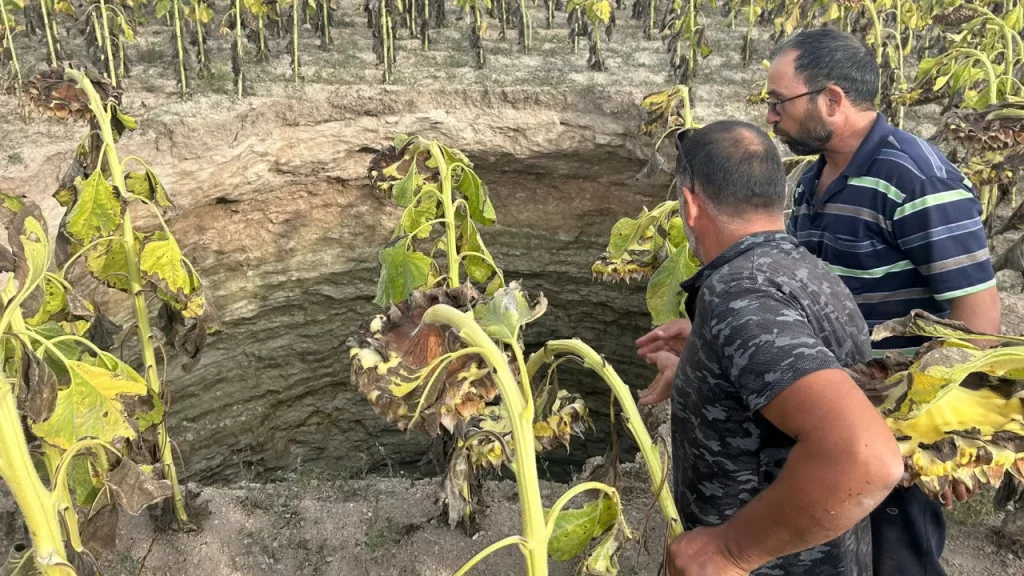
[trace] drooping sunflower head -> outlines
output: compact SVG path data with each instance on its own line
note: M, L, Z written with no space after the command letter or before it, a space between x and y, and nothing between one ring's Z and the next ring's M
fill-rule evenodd
M432 305L445 304L460 309L469 309L482 297L470 284L455 289L440 288L415 292L408 300L394 306L386 313L375 316L363 325L358 335L349 340L352 382L373 406L376 412L403 430L411 426L432 436L438 434L441 425L452 432L457 423L477 414L497 393L495 382L484 360L476 354L452 355L465 347L458 335L447 326L421 324L423 315Z
M937 496L955 480L975 489L984 484L999 487L1007 472L1024 481L1024 345L1024 339L983 334L971 331L961 324L936 318L916 310L909 317L886 323L876 328L873 337L877 339L892 335L915 335L936 338L920 348L914 359L893 354L847 369L885 418L899 443L904 460L903 486L916 484L931 496ZM1001 339L1001 345L984 349L974 346L970 340Z
M93 117L87 92L65 76L65 69L70 68L84 73L98 94L102 103L113 102L119 105L121 100L121 91L114 88L111 83L94 69L80 62L71 61L45 69L26 81L26 91L28 100L40 113L63 119L88 121Z

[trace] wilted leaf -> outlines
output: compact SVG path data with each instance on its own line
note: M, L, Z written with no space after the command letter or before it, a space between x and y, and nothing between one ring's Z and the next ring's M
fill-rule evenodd
M382 307L405 300L413 290L424 286L432 261L426 255L408 250L405 241L400 238L395 243L381 251L378 256L381 267L375 303Z
M634 179L636 181L653 178L660 174L663 171L667 171L668 166L663 157L655 150L642 170Z
M478 256L468 255L463 260L466 272L471 280L479 284L487 281L494 272L490 264L484 259ZM460 252L475 252L481 254L488 254L483 244L476 227L470 219L466 219L462 229L461 240L459 248Z
M465 199L469 207L469 214L474 221L486 226L492 225L496 218L495 212L487 194L485 186L473 170L464 166L461 170L461 177L455 186L455 190Z
M67 389L58 392L56 407L52 416L47 420L32 426L33 433L50 443L66 450L81 438L94 437L109 443L117 439L134 437L135 433L126 420L119 397L123 395L142 395L147 393L146 385L132 378L79 361L69 361L68 367L71 383Z
M610 497L603 496L577 509L563 509L555 519L555 525L548 543L548 554L553 560L566 561L584 552L594 539L598 538L616 523L620 513L618 507Z
M417 193L423 185L423 179L418 173L416 161L412 161L409 166L409 169L405 176L396 182L392 188L394 199L399 206L406 207L412 203Z
M143 274L164 290L180 298L192 293L193 288L190 275L185 267L181 251L175 239L163 232L154 232L144 244L140 256L140 268Z
M535 307L531 307L525 294L517 282L512 282L507 287L499 289L490 300L474 308L474 316L476 321L490 338L507 342L513 342L517 341L521 327L541 316L546 310L547 302L542 294L539 298Z
M28 547L23 542L14 544L8 557L2 568L0 568L0 576L42 576L42 573L37 566L34 560L34 549Z
M94 554L99 553L108 554L116 551L116 539L119 520L119 513L117 507L112 504L108 504L97 511L82 524L81 531L83 544L87 550Z
M98 314L94 318L84 336L88 340L101 350L108 351L115 345L115 337L122 331L122 327L109 319L108 317L102 314Z
M916 309L906 316L885 322L875 327L871 335L873 342L891 337L920 336L934 338L952 338L964 340L992 339L1002 341L1024 343L1024 337L999 334L990 334L976 331L971 329L961 322L940 318L920 309Z
M76 179L75 186L78 191L76 201L67 214L65 230L69 237L78 242L84 244L112 233L120 224L122 216L122 205L114 189L105 179L100 170L95 170L86 180Z
M75 503L80 507L90 507L96 500L104 484L103 478L109 470L98 471L91 456L84 454L74 455L68 465L68 482L75 499Z
M127 459L123 459L120 465L108 475L107 483L121 507L131 514L135 516L148 506L171 496L172 492L170 481L164 480L158 480L146 474L133 462Z
M22 385L19 389L19 407L33 422L41 422L49 419L55 410L58 391L58 382L56 374L27 346L23 348L22 365ZM27 387L22 395L22 390Z
M108 241L100 242L88 251L85 257L87 268L95 278L113 288L126 292L130 291L130 284L127 274L127 253L124 241L120 238L112 238ZM141 241L141 237L136 235L137 246Z
M617 576L619 567L617 556L622 547L631 536L623 518L619 517L617 522L580 566L577 572L577 576Z
M438 499L441 506L447 511L446 516L450 529L461 523L466 533L473 536L477 531L477 517L474 506L478 491L473 491L474 487L479 488L479 482L470 463L467 451L458 447L453 452Z
M125 182L129 193L145 198L153 202L158 206L164 208L172 207L173 205L168 196L165 189L155 174L147 168L145 172L131 172L125 178Z
M49 276L44 276L41 283L43 292L43 298L38 310L34 316L26 319L26 323L32 326L36 326L49 321L52 317L65 310L67 302L63 285L57 280Z
M60 325L53 321L31 328L36 334L50 340L67 335ZM73 342L69 340L63 340L52 345L59 353L69 360L76 360L80 358L81 353L77 345ZM51 358L52 354L48 351L44 349L44 357ZM60 376L62 370L54 369Z
M0 192L0 226L7 226L21 210L25 206L25 202L23 198Z

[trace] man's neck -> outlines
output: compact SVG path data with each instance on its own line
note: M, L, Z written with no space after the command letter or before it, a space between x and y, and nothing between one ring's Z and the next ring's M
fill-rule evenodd
M763 232L785 232L785 224L779 215L766 215L745 219L742 226L721 226L712 234L708 235L711 240L701 245L703 263L707 264L738 241L750 235Z
M833 175L837 175L846 169L861 144L871 130L877 118L877 112L872 110L850 114L844 124L835 128L833 137L823 154L828 168Z

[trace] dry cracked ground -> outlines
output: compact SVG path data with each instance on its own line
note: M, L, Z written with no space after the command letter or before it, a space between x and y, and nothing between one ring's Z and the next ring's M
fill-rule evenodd
M554 337L580 336L604 354L631 386L645 387L653 373L633 355L632 341L648 328L642 286L594 284L589 264L602 250L613 222L665 198L669 179L635 182L652 143L637 133L642 95L670 86L664 45L645 39L625 8L612 41L603 43L609 72L588 72L585 45L576 54L569 48L564 12L547 30L541 5L533 8L535 50L519 54L513 32L503 41L493 23L485 32L486 69L472 68L465 22L449 7L450 27L436 32L430 53L400 32L395 82L382 87L364 18L353 0L343 0L331 50L321 52L311 30L302 30L303 83L292 85L284 39L271 38L271 63L247 62L248 97L234 100L228 42L215 34L211 40L212 74L193 82L191 99L176 99L170 29L147 25L127 51L135 64L125 92L126 109L140 120L140 129L123 140L120 153L143 156L160 176L176 203L167 222L197 268L222 316L226 332L211 342L198 369L187 375L171 366L171 435L176 439L202 530L185 534L161 530L148 515L121 518L117 549L100 552L105 573L117 576L166 575L447 575L487 544L516 532L519 520L514 483L488 482L481 532L473 539L437 521L436 484L418 464L428 443L397 431L378 418L348 382L346 338L375 310L376 253L390 235L398 213L371 193L365 174L372 151L399 133L430 135L459 148L474 161L494 200L499 224L481 233L507 277L521 279L528 290L546 294L550 311L531 329L529 346ZM0 189L25 194L43 205L52 230L61 212L50 196L84 128L27 113L23 99L0 95ZM763 108L746 104L746 97L764 74L757 64L770 48L764 29L755 34L753 65L740 65L741 32L710 16L712 52L694 83L697 122L740 117L763 125ZM952 512L944 562L951 576L1024 574L1024 560L984 494ZM596 422L596 434L545 461L544 494L549 506L587 458L604 454L608 436L607 394L582 372L568 372L562 385L585 394ZM647 542L626 544L621 574L656 574L664 531L642 473L632 469L622 487L629 523ZM1024 334L1024 259L1013 247L1021 232L994 237L1006 333ZM507 549L478 567L478 574L522 574L521 560ZM45 60L43 39L21 36L17 45L27 75ZM1 500L2 544L10 546L22 531L12 501ZM911 109L908 126L927 137L936 129L938 109ZM85 49L76 38L64 40L72 55L85 58ZM100 304L115 316L123 302L105 295ZM553 574L573 574L572 563L560 563Z

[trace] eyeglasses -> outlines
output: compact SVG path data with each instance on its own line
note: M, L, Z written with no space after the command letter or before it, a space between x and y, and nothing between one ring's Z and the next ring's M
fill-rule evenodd
M676 133L676 149L678 157L677 161L681 161L686 166L686 170L690 178L689 189L694 192L695 188L695 185L693 172L688 163L683 152L684 143L698 130L695 128L685 128ZM682 184L677 182L677 185Z
M767 103L770 111L776 115L780 115L778 108L779 105L792 100L805 96L818 93L826 89L827 87L820 88L816 90L806 92L792 97L777 101L768 100Z

